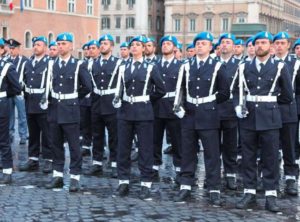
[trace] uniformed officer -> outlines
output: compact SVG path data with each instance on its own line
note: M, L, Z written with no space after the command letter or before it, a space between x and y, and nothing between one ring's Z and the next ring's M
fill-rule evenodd
M297 39L294 44L293 49L295 51L295 55L297 59L300 59L300 39Z
M145 60L148 62L155 62L159 59L158 58L155 54L156 50L156 43L154 39L152 38L145 38L145 50L144 54L145 56Z
M295 135L299 135L299 130L300 112L300 87L296 87L295 94L297 106L298 119L297 134ZM298 60L300 60L300 39L297 39L294 44L293 47L293 49L295 53L295 58ZM296 159L299 159L300 153L300 146L298 136L297 138L295 150L296 154ZM299 78L298 72L296 80L296 85L300 85L300 82L298 82Z
M24 96L22 95L18 95L13 97L12 96L9 100L10 104L10 137L12 142L13 140L14 135L15 113L15 106L16 106L18 113L18 128L20 139L20 144L22 145L26 144L27 137L28 133L28 129L26 117ZM11 59L12 63L16 66L16 70L18 74L19 82L21 84L23 84L24 72L26 68L26 64L30 61L24 56L20 55L20 47L21 43L13 39L8 39L10 51Z
M9 138L9 108L8 97L14 96L21 93L21 86L19 83L18 75L13 64L10 63L2 59L5 57L4 43L3 39L0 39L0 145L1 155L3 170L2 169L3 175L1 183L8 184L12 183L12 177L11 177L13 165L12 155Z
M143 53L145 50L145 37L141 36L135 36L129 43L131 52L133 57L131 62L124 64L119 67L118 89L113 103L115 107L119 107L118 114L118 151L117 155L118 171L119 184L118 191L118 196L126 196L129 192L129 182L131 165L130 158L133 136L136 131L139 143L138 162L141 178L141 191L139 195L140 199L148 199L150 196L150 190L152 183L153 169L152 171L153 161L153 124L154 116L152 102L164 96L165 92L165 88L160 74L156 66L152 63L148 63L143 57Z
M183 56L182 53L182 42L181 44L178 40L177 45L174 49L174 55L177 60L182 61Z
M244 61L248 61L248 62L252 61L252 60L255 56L255 48L252 43L253 39L253 37L249 37L246 41L245 46L246 44L247 55L245 59L244 60Z
M79 143L80 110L78 98L82 98L92 90L92 85L91 78L88 72L86 64L74 58L71 54L73 47L73 38L72 34L66 32L58 35L56 39L59 51L59 56L53 63L49 65L49 78L47 78L47 82L45 98L46 98L50 88L50 96L48 114L48 120L51 125L51 133L53 149L53 177L50 184L45 185L47 189L56 188L63 188L64 153L64 137L65 137L69 145L71 161L70 164L70 170L71 178L69 190L72 192L78 192L82 161ZM42 105L48 102L46 101L41 101ZM48 82L49 79L53 81Z
M186 56L187 58L191 58L195 56L195 48L193 44L194 43L190 43L187 45L186 52Z
M48 48L49 46L49 55L50 59L51 59L55 60L58 56L58 47L56 41L52 41L51 43L50 41Z
M297 138L298 139L296 134L297 130L297 124L298 120L296 100L295 101L295 97L292 103L286 104L280 104L280 108L282 121L282 127L280 130L280 139L283 156L284 163L283 165L284 169L285 181L286 185L285 190L287 194L292 195L298 195L298 184L296 180L299 174L299 167L296 163L295 148ZM295 92L295 87L300 87L294 84L297 73L299 69L300 63L295 64L297 60L288 53L290 46L290 35L286 32L280 32L275 35L273 40L274 44L275 52L274 60L284 61L287 65L289 73L290 78Z
M246 209L256 204L257 168L256 163L257 153L257 149L260 145L261 151L263 182L266 198L266 209L272 212L277 212L280 210L276 203L279 169L278 155L279 139L279 130L282 126L280 110L278 104L285 103L291 103L293 100L293 94L291 81L286 63L274 60L270 55L270 49L273 38L269 32L259 32L253 39L252 43L255 47L256 57L251 61L240 65L239 70L239 78L238 85L241 87L235 87L234 94L234 103L237 116L242 119L240 121L241 132L242 152L243 159L242 164L244 191L244 195L242 199L236 203L236 207L240 209Z
M154 177L159 178L159 166L162 165L162 147L164 134L164 130L167 129L169 130L171 143L173 151L173 164L175 168L176 175L179 175L175 178L179 178L180 167L181 153L181 132L180 119L174 114L173 110L173 106L175 97L175 93L176 85L178 77L179 70L181 66L181 62L177 60L174 56L174 47L176 47L177 42L177 38L173 36L164 36L160 41L160 46L162 50L162 58L158 60L157 65L159 72L162 76L166 91L166 95L158 100L153 104L154 108L154 114L155 118L154 123L154 163L153 167L154 171Z
M52 170L52 152L49 141L48 127L47 114L47 110L41 109L40 105L40 101L42 97L45 92L46 79L48 68L48 64L49 58L46 54L47 46L47 39L43 36L39 36L34 39L33 46L34 56L28 63L29 68L24 72L25 96L25 102L29 133L28 155L29 159L25 164L20 166L20 171L33 171L38 169L39 165L39 161L40 149L42 152L42 156L45 161L43 172L46 173L50 173Z
M224 33L219 37L220 49L221 53L219 61L223 63L226 67L226 72L225 72L227 80L230 86L231 94L230 99L218 105L218 110L220 118L220 144L224 170L224 172L226 183L226 187L231 190L235 190L237 187L236 183L237 165L237 132L238 123L234 108L232 101L232 90L237 76L236 73L240 60L236 59L234 55L235 43L236 40L234 35L230 33Z
M245 56L244 55L244 41L241 39L236 39L234 43L234 58L239 60L241 61L243 60Z
M214 55L215 53L216 57L220 57L221 52L220 51L220 43L218 42L217 41L214 45Z
M121 60L122 58L124 62L127 62L130 58L129 46L128 42L123 42L120 46L120 54Z
M97 175L102 174L103 170L104 143L105 139L105 127L108 131L109 157L110 165L112 170L111 175L113 178L117 177L117 165L116 161L117 155L117 118L116 116L117 110L113 107L112 102L116 90L117 76L117 70L122 61L112 55L112 51L114 46L114 39L109 33L101 36L99 40L100 46L100 50L101 56L95 61L92 67L93 84L92 103L91 113L92 117L93 152L93 164L88 173L86 174L93 175Z
M207 187L210 195L210 203L217 206L221 205L220 191L221 185L221 177L220 173L221 165L220 159L219 132L220 123L217 104L228 100L230 94L225 71L226 66L210 57L210 53L212 46L213 37L211 33L207 32L200 32L194 39L194 43L197 57L187 60L184 64L183 72L179 74L174 105L174 111L178 116L183 117L181 122L182 134L182 149L180 187L179 193L175 196L174 200L179 202L188 200L191 193L191 187L194 183L194 178L197 162L198 139L201 139L204 150L204 157ZM182 90L182 94L179 94L180 90Z
M84 61L88 61L90 57L89 54L89 47L88 43L86 43L82 46L83 54L83 59Z

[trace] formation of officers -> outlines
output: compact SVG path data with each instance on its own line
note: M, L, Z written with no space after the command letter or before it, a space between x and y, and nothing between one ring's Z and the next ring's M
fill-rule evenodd
M148 199L151 195L152 180L159 178L159 169L162 162L162 148L164 131L167 130L172 145L173 163L176 176L175 181L180 187L178 195L173 200L177 202L186 201L190 198L197 168L200 139L204 150L205 176L205 186L209 194L209 202L214 206L221 206L221 165L227 189L237 190L236 179L238 171L238 162L241 163L244 196L235 204L238 209L246 209L256 204L256 192L259 182L265 192L267 210L277 213L280 209L276 202L279 185L279 148L283 152L285 191L288 195L297 195L299 170L296 160L299 156L298 128L300 107L300 39L291 47L290 36L284 31L273 36L268 32L261 32L251 37L245 42L228 33L222 34L217 43L213 44L214 37L208 32L202 32L196 35L192 43L186 49L188 59L182 59L182 49L175 36L164 36L160 41L162 56L155 55L156 44L153 39L138 35L120 46L121 59L113 56L114 39L110 34L102 35L99 40L91 40L83 46L85 58L81 60L72 57L73 36L66 32L58 35L55 42L48 43L44 35L33 38L33 55L29 60L20 54L20 43L13 39L0 41L0 144L3 168L3 183L10 184L12 180L12 157L10 143L10 113L14 112L11 107L12 100L19 110L22 110L20 101L24 102L29 133L28 152L28 161L19 167L20 171L38 171L40 153L44 161L43 172L54 175L45 188L63 188L64 156L64 142L69 143L70 155L70 192L79 191L83 155L93 155L92 164L86 174L94 176L101 175L103 171L106 128L108 133L109 161L111 176L119 180L117 194L122 197L129 194L132 143L137 137L138 151L138 167L140 172L141 190L139 195L141 199ZM288 54L291 48L295 51L296 55ZM247 56L243 55L246 47Z

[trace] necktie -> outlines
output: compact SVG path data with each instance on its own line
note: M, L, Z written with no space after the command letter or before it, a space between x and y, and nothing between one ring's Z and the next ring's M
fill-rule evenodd
M164 70L167 69L169 62L167 61L165 61L163 67Z
M37 65L38 61L36 59L33 64L33 68L34 67Z
M67 63L63 60L62 62L61 60L61 68L64 68L66 64Z
M204 65L204 61L200 61L199 64L198 69L202 68Z
M260 63L260 72L261 72L265 65L262 63Z
M133 62L134 68L133 72L136 72L138 70L139 66L141 63L137 61L138 62L134 62L134 64Z
M106 65L108 61L107 59L103 59L102 61L102 65Z
M152 61L150 60L152 59L148 58L146 60L148 63Z

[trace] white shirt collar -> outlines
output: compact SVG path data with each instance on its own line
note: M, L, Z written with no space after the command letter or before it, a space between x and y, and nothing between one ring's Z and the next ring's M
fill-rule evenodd
M224 59L220 56L220 61L223 63L228 63L230 61L231 57L230 57L227 59L226 60Z
M284 61L285 61L285 60L288 55L288 52L286 55L281 58L280 58L277 56L274 57L275 60L280 60L280 59Z
M270 57L263 62L262 62L256 57L255 59L256 65L256 66L260 66L260 64L263 63L265 66L268 61Z
M197 65L198 65L200 61L203 61L204 63L204 65L209 57L209 54L207 57L201 60L197 55L196 57Z
M133 65L134 63L137 62L143 63L143 59L144 60L142 56L141 58L140 58L137 60L136 61L133 57L132 62Z
M145 59L150 59L151 61L154 57L155 59L155 54L154 54L150 56L146 56Z
M162 66L166 60L168 63L168 65L170 65L175 57L175 56L170 57L172 58L166 59L164 58L166 57L162 57Z
M71 55L65 59L61 59L63 58L59 57L59 60L60 65L62 61L65 61L65 64L66 66L71 57Z

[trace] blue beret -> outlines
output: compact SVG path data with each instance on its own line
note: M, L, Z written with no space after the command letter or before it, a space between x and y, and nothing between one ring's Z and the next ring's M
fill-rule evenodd
M89 42L85 43L82 47L82 50L84 50L84 49L89 47Z
M213 44L214 49L218 49L217 48L220 44L218 40L215 44Z
M3 38L0 38L0 46L4 46L5 44L5 42Z
M277 33L275 36L274 34L273 41L275 42L277 40L283 39L287 39L287 41L290 37L290 35L286 32L281 32Z
M121 42L120 48L124 48L124 47L128 48L129 46L128 42L123 42L122 44Z
M93 45L97 46L99 49L100 46L99 41L95 40L92 40L88 42L87 45L89 47Z
M99 39L99 43L101 43L101 41L106 40L108 40L114 42L113 36L109 34L104 34L106 35L102 35Z
M182 50L182 45L183 47L182 43L178 42L176 46L178 49Z
M251 41L251 44L253 40L253 36L249 37L246 41L245 45L246 45L247 48L248 46L248 45Z
M145 43L150 42L155 42L155 41L152 37L148 37L146 38L145 39Z
M219 41L221 44L222 39L231 39L233 42L234 43L236 39L235 37L236 36L230 33L224 33L220 36Z
M187 46L186 50L190 49L195 48L194 44L193 43L189 43Z
M193 41L193 44L196 45L196 42L199 40L207 40L212 42L213 40L213 35L211 33L207 32L202 32L198 34L197 34Z
M144 43L146 43L146 38L143 36L136 36L134 37L130 40L129 45L131 45L133 41L138 41Z
M257 33L253 38L252 43L254 46L256 41L258 39L267 39L271 41L273 41L273 37L271 33L266 31L264 31L262 32Z
M300 38L296 40L294 44L293 48L294 50L296 46L300 45Z
M32 40L33 44L34 43L38 41L42 41L43 42L47 45L48 43L47 38L44 36L37 36L39 37L34 37Z
M175 36L167 35L169 36L165 36L160 39L160 45L161 47L164 41L168 41L172 42L175 46L178 44L178 41L176 37Z
M73 36L72 34L67 32L63 32L63 33L58 34L56 40L57 41L66 41L73 42Z
M235 45L244 45L244 41L241 39L236 39L235 41Z
M7 40L9 47L12 48L17 47L21 45L21 43L20 43L14 39L10 39L8 40Z
M52 46L57 46L57 45L56 41L51 41L49 44L49 48Z

